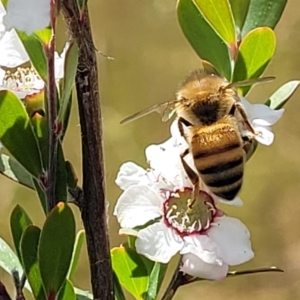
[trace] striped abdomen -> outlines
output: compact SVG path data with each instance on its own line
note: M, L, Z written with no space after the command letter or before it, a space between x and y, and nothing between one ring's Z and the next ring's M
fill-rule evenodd
M241 188L243 177L245 153L242 147L242 141L236 122L233 118L224 118L223 120L219 121L212 125L199 128L195 130L191 140L191 151L194 158L194 162L202 180L214 194L228 200L233 200Z

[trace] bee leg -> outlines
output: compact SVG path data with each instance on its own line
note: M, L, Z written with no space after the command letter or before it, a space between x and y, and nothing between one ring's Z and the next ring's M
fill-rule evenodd
M191 181L194 187L193 195L193 199L191 203L189 204L189 208L192 208L196 198L199 192L199 177L197 173L188 165L184 159L185 156L189 153L189 149L186 149L180 156L182 164L184 168L187 175Z
M193 125L187 121L187 120L182 117L179 117L178 120L178 128L181 136L185 137L185 135L183 125L187 126L188 127Z
M246 112L244 108L241 103L237 102L236 102L233 107L233 112L232 112L233 114L236 108L239 112L247 129L254 135L258 135L257 134L249 122L248 119Z
M252 155L255 150L256 146L256 144L253 135L244 135L243 137L242 135L243 144L243 148L245 152L246 156L246 160L248 161Z

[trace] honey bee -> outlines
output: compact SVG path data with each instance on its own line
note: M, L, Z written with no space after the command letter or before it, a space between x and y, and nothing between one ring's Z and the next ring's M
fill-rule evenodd
M199 189L199 178L216 195L228 201L233 200L240 190L242 185L246 156L253 142L253 138L258 134L252 127L249 121L245 110L236 89L238 87L249 86L259 82L271 81L275 77L267 77L232 83L229 82L215 71L209 70L195 70L190 74L176 93L176 99L171 101L156 105L139 112L123 120L122 124L129 122L155 111L161 113L163 121L169 120L175 111L177 115L178 125L180 133L185 139L189 146L180 156L184 168L195 188L195 194ZM189 153L191 153L197 173L185 162L184 157Z

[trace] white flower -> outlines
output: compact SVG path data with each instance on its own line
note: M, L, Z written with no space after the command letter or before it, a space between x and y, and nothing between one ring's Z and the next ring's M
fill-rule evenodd
M8 31L3 24L3 17L5 16L6 12L3 5L0 0L0 66L4 66L9 68L13 68L22 64L30 60L25 49L14 29Z
M129 232L137 226L149 225L137 232L136 247L137 252L144 255L152 260L167 264L173 256L179 252L182 256L182 271L191 275L203 278L217 280L226 277L228 266L239 264L247 261L253 257L248 230L239 220L225 216L223 212L216 208L211 197L202 190L193 202L192 188L187 188L175 192L169 189L173 184L154 170L147 171L132 163L126 163L121 168L116 181L124 191L118 200L114 212L122 228L120 232ZM177 175L172 178L177 181Z
M273 143L274 137L271 127L273 125L281 118L284 112L284 109L274 110L267 106L263 104L252 104L247 101L244 97L240 96L243 105L247 113L248 118L254 130L259 134L254 136L255 139L262 144L269 145Z
M7 6L7 14L4 18L4 23L8 29L14 28L18 30L25 31L28 35L32 34L34 30L40 30L46 27L50 24L50 0L9 0Z

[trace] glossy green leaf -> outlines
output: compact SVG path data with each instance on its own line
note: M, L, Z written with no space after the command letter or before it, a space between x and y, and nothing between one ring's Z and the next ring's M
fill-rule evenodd
M293 80L295 81L290 81L283 85L276 91L271 96L266 103L266 105L273 109L279 109L283 107L285 103L289 100L296 90L299 85L300 81L298 80Z
M32 189L34 189L33 181L32 180L32 176L25 170L23 166L18 163L15 159L5 154L0 153L0 173L7 177L8 178L19 183Z
M76 188L78 181L78 177L76 175L75 170L71 162L67 161L65 162L67 178L68 187L74 189Z
M0 239L0 267L6 271L7 273L11 274L11 272L14 268L20 274L24 273L23 272L23 269L17 256L15 253L7 243L1 238Z
M118 278L121 285L130 293L137 299L142 299L146 293L149 283L149 278L147 270L143 263L140 255L136 253L136 251L132 249L123 247L118 247L111 250L112 267Z
M248 34L243 40L240 46L238 55L234 71L233 82L241 81L252 78L259 78L262 74L273 56L275 50L276 40L275 34L273 30L269 28L265 27L255 29ZM244 96L250 88L249 86L241 88L241 90Z
M58 294L57 300L76 300L76 297L74 289L72 284L69 280L65 280L64 284L60 291L59 292L59 296Z
M44 28L41 30L35 30L34 32L35 36L39 39L41 43L46 45L49 44L52 39L53 35L53 31L51 27L50 26L45 28Z
M58 143L57 154L57 166L56 179L57 177L56 183L56 187L55 191L56 197L56 203L61 202L66 202L67 200L67 177L66 168L63 150L60 140Z
M21 239L24 232L29 225L32 225L32 221L22 207L18 205L16 205L11 214L10 221L10 226L13 239L15 248L20 261L22 261L21 257L20 246Z
M47 296L52 295L56 295L63 284L65 280L70 266L75 238L75 222L73 214L69 206L63 203L59 203L49 214L45 222L41 235L39 246L39 262L41 275L45 291Z
M229 80L231 80L231 67L229 51L227 46L224 41L220 38L211 26L206 21L194 1L190 0L179 0L177 4L177 13L179 22L184 34L200 58L209 61L216 68L218 72Z
M265 26L274 29L276 25L280 19L284 9L287 3L287 0L251 0L250 3L248 13L244 25L242 32L242 37L246 36L247 33L256 28Z
M78 62L78 46L77 44L74 40L70 45L65 55L64 74L62 90L61 100L58 118L59 121L63 122L66 116L67 110L68 112L69 101L71 101L71 95L72 89L74 85L77 68Z
M20 247L22 259L22 264L23 264L27 279L31 287L32 292L36 300L46 300L46 296L43 287L40 271L38 259L38 246L41 232L40 228L35 226L31 225L24 231L21 241Z
M0 92L0 138L1 142L18 162L30 173L37 178L42 174L42 166L41 157L36 138L30 123L29 118L23 105L14 93L4 90Z
M39 148L41 153L42 158L43 166L45 170L48 169L49 157L49 141L48 126L48 122L45 116L41 115L41 114L37 112L30 118L34 132L39 144Z
M155 263L151 272L149 282L149 286L147 291L147 295L145 299L148 300L156 299L166 273L167 267L169 265L156 262Z
M47 65L46 58L44 53L43 46L39 39L33 34L28 36L25 32L21 31L17 31L18 35L22 42L28 54L32 64L37 72L44 81L45 83L47 80Z
M250 2L250 0L230 0L230 4L233 15L234 16L235 24L239 29L240 32L243 27L244 23L247 16L248 11Z
M192 0L197 7L205 19L221 38L225 42L229 45L235 47L236 43L236 39L235 26L230 6L228 0L205 0L207 1L199 0Z
M47 209L48 211L46 197L45 191L43 191L43 190L36 179L33 179L34 185L34 187L37 193L37 197L38 196L42 207L45 214L46 216L47 214Z
M70 268L69 269L67 277L71 281L75 273L78 263L81 250L83 245L85 241L85 231L83 230L81 230L77 233L73 251Z
M114 273L116 272L113 272L113 276L114 292L115 300L126 300L126 299L121 286L118 278L116 274Z

